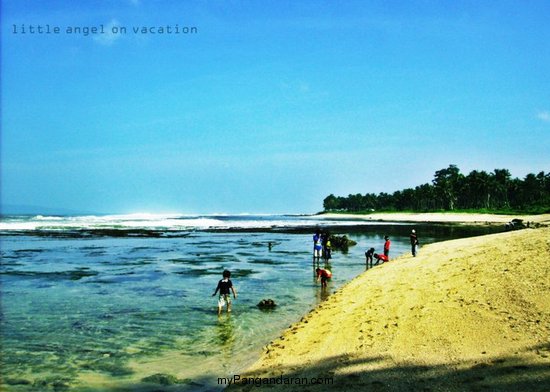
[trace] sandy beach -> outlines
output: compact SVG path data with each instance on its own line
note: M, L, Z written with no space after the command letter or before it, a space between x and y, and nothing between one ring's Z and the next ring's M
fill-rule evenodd
M442 242L422 247L417 258L406 255L367 271L344 286L266 347L260 360L239 377L271 378L279 384L270 385L275 389L303 391L356 390L399 391L407 390L442 391L487 390L510 391L526 390L537 391L550 390L550 228L538 228ZM230 390L254 390L255 385L242 383L231 386ZM296 383L315 379L321 384L304 386Z
M546 224L550 223L550 214L528 215L505 215L472 213L452 213L448 212L434 213L410 213L401 212L397 213L382 213L360 214L350 214L326 213L319 215L328 219L362 219L376 221L411 222L442 223L463 223L474 224L478 223L483 224L500 223L504 224L514 219L521 219L525 222L532 222L540 224Z

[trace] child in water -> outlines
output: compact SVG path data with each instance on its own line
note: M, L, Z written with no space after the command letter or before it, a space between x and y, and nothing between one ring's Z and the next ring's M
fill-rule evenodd
M323 247L322 242L322 238L321 233L318 229L313 237L314 246L313 255L313 260L314 262L316 258L318 263L319 262L321 257Z
M317 283L321 278L321 287L326 289L327 285L327 281L332 278L332 274L330 270L321 268L317 268L316 270L317 276L317 280L316 278Z
M232 291L235 299L237 298L237 294L230 279L231 274L229 270L224 270L222 275L223 279L219 281L215 291L212 295L213 296L217 295L218 289L220 292L218 302L218 315L220 315L224 306L227 305L227 313L231 312L231 303L230 290Z

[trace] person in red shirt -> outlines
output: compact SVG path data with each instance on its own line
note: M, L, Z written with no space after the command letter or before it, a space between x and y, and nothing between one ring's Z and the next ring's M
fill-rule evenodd
M384 239L385 239L384 250L384 256L386 256L389 260L389 252L391 244L391 241L390 241L388 236L385 236Z
M375 255L373 255L376 260L376 264L374 265L377 265L380 261L384 262L388 262L389 260L388 256L384 255L380 255L376 253L373 254Z
M332 275L331 271L327 269L319 268L316 269L317 277L317 283L321 278L321 287L326 289L327 285L327 281L331 279Z

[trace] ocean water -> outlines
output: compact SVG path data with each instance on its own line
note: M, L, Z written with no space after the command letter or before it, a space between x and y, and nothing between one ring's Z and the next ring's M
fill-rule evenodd
M2 356L3 389L15 391L40 390L156 390L169 384L176 390L221 390L216 378L237 374L257 359L263 347L339 287L365 270L364 250L372 246L381 252L386 233L392 240L391 256L409 252L408 234L413 226L417 229L421 244L491 232L500 228L398 224L347 220L326 220L315 216L231 215L200 216L139 214L103 216L4 216L0 223ZM358 242L348 252L334 251L330 266L334 276L325 292L315 281L312 259L312 234L318 226ZM211 296L224 269L230 270L238 295L230 315L216 316L217 298ZM263 298L273 298L278 305L274 310L262 311L256 305Z

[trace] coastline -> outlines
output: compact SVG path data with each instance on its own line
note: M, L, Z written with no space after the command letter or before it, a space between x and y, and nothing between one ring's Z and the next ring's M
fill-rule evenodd
M525 222L531 222L544 225L550 224L550 214L528 215L502 215L492 214L470 213L437 212L423 213L391 212L387 213L379 212L374 212L370 214L325 213L318 214L318 217L329 219L362 219L368 221L408 222L415 223L453 223L476 224L504 224L509 222L513 219L521 219Z
M287 380L302 378L332 378L334 384L309 386L317 391L375 388L379 390L425 389L448 390L494 389L511 391L521 389L546 390L550 388L550 237L550 228L538 228L441 242L422 247L418 257L403 256L366 272L346 284L266 347L260 359L240 376L258 378L283 377ZM275 385L273 389L303 390L303 385ZM256 387L251 384L234 384L229 390L250 390Z

